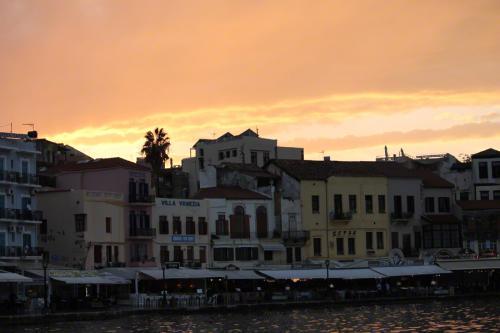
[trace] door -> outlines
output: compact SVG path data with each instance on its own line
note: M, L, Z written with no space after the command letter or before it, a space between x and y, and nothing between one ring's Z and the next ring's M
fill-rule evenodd
M32 247L32 241L31 234L27 233L23 234L23 250L26 256L27 255L31 255Z
M2 232L0 234L0 256L4 256L6 251L6 233Z
M409 234L404 234L403 237L403 252L405 256L411 256L411 235Z

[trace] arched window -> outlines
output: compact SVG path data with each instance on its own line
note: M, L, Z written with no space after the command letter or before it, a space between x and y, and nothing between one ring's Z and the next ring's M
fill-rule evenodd
M257 230L257 234L258 238L267 238L268 236L268 229L267 212L267 208L264 206L259 206L256 211Z
M241 206L236 206L234 209L234 215L237 216L243 216L245 215L245 211L243 207Z
M249 217L245 213L245 209L241 206L236 206L234 209L234 214L230 216L230 230L231 238L250 238L250 232Z

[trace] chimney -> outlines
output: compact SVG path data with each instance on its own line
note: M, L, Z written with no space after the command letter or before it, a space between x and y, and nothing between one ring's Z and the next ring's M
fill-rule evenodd
M330 159L331 161L330 156L324 156L324 161L330 161Z

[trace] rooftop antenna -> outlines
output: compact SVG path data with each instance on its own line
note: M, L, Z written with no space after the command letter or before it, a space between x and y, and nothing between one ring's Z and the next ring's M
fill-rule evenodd
M258 127L256 127L256 131L257 137L259 135L259 131Z
M10 125L10 133L14 133L13 132L12 122L9 124L0 125L0 127L5 127Z
M326 151L322 150L320 152L323 156L324 157L325 152Z
M26 126L30 126L32 129L33 132L35 129L34 123L25 123L21 125Z
M385 155L385 159L387 162L389 158L388 153L388 149L386 144L384 148Z

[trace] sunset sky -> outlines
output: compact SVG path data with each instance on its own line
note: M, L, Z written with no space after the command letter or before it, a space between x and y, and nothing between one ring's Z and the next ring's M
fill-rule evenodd
M29 129L21 123L34 123L40 136L72 145L93 157L119 156L132 160L138 156L145 131L157 126L165 128L171 137L173 162L178 165L198 138L211 138L227 131L238 133L247 128L258 129L262 137L277 138L280 145L305 147L306 158L319 159L325 154L340 160L371 160L382 153L385 144L393 154L401 148L412 155L450 152L454 154L471 153L490 147L500 149L500 1L377 1L170 1L78 0L42 1L0 0L0 126L13 122L15 131L23 132ZM5 125L0 131L11 130Z

